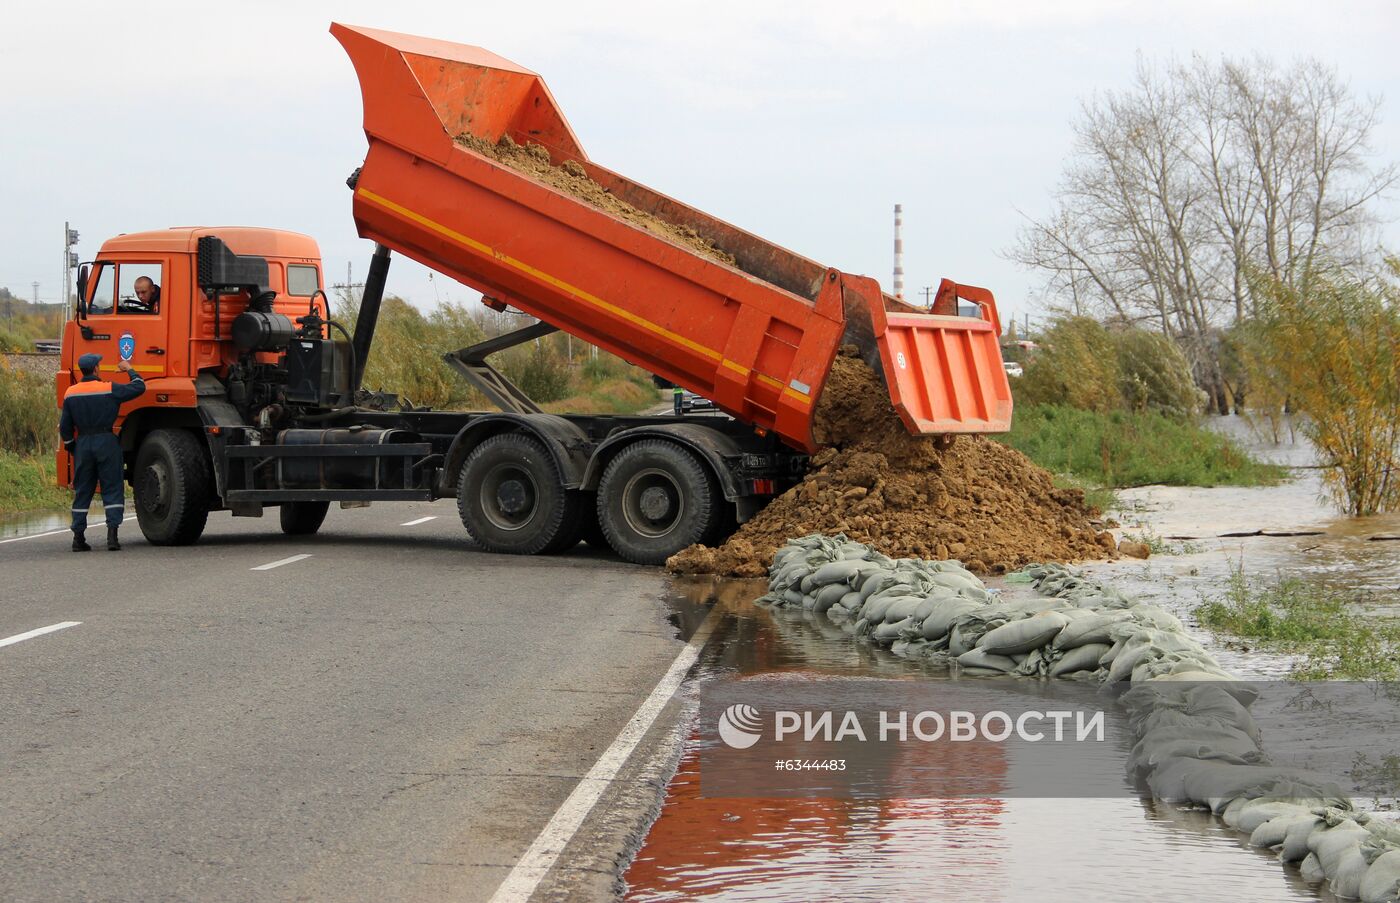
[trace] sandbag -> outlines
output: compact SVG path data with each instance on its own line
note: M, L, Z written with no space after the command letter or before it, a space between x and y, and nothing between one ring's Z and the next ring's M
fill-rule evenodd
M1217 754L1243 757L1258 750L1255 741L1243 732L1236 729L1216 725L1210 727L1198 728L1160 727L1142 734L1129 756L1130 770L1141 771L1156 767L1167 759L1193 755L1197 758L1214 758Z
M1324 807L1324 802L1320 797L1286 798L1278 798L1271 793L1263 796L1247 799L1232 813L1223 813L1223 819L1228 826L1245 833L1252 833L1260 825L1278 816L1305 814L1312 814L1312 809Z
M824 584L811 598L812 604L806 607L810 610L824 612L841 599L849 592L849 586L843 582Z
M883 619L885 623L901 621L915 616L917 611L926 604L928 600L920 596L909 596L898 598L885 609Z
M953 598L938 606L922 621L921 634L926 640L939 640L948 636L956 619L965 614L981 606L977 602Z
M1313 844L1316 855L1333 893L1342 898L1356 898L1360 896L1360 886L1368 867L1360 851L1361 840L1358 835L1367 835L1365 829L1351 821L1355 829L1339 826L1320 833Z
M886 622L874 627L870 632L872 641L883 644L890 644L899 638L902 631L908 628L913 622L912 618L906 618L897 622Z
M966 652L956 658L957 663L964 668L974 668L1005 673L1013 672L1017 668L1017 663L1012 657L987 653L984 649L977 648Z
M861 609L862 618L867 619L876 624L883 622L887 611L897 600L912 599L917 603L922 597L912 594L913 590L906 587L897 587L875 595L869 599Z
M1278 852L1279 859L1286 863L1300 862L1311 854L1309 843L1312 833L1326 828L1325 820L1314 814L1311 819L1300 819L1288 825Z
M976 647L994 655L1008 655L1028 652L1047 644L1069 623L1069 619L1057 612L1049 611L1023 619L1009 622L983 635Z
M860 573L860 566L855 560L839 560L822 565L812 573L812 583L818 587L824 587L838 582L847 585Z
M1128 619L1130 615L1126 612L1091 613L1086 617L1074 619L1054 638L1053 643L1056 648L1070 649L1089 644L1111 644L1112 640L1109 631L1112 626Z
M1359 888L1360 897L1363 903L1391 903L1400 899L1400 850L1390 850L1371 861L1361 881Z
M1277 815L1257 825L1250 834L1249 843L1254 847L1274 848L1283 844L1289 828L1296 824L1304 823L1313 824L1316 818L1309 812L1296 810L1290 813Z
M1096 670L1099 666L1097 661L1110 647L1105 643L1090 643L1069 648L1052 667L1049 673L1050 677L1055 678L1065 676L1080 671Z

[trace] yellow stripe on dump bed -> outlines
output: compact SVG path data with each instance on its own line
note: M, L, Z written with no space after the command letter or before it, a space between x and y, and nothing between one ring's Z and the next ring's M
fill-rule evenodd
M718 362L724 366L747 375L753 371L734 361L724 358L721 353L624 309L525 262L499 251L484 243L465 235L367 189L357 188L356 194L367 200L430 229L464 246L492 257L524 273L547 283L599 309L635 324L679 345ZM753 373L757 379L781 388L781 382L764 374ZM788 388L784 392L805 403L811 403L807 396Z

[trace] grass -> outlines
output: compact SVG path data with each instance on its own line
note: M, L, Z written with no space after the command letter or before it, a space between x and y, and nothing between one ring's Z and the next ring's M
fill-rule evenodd
M1223 597L1203 600L1194 613L1202 625L1216 632L1256 641L1259 646L1273 651L1303 654L1304 658L1291 675L1302 680L1345 680L1392 681L1400 679L1400 621L1390 617L1368 616L1361 609L1367 595L1340 591L1290 576L1267 582L1252 582L1244 575L1242 566L1235 566Z
M1187 541L1174 542L1157 534L1149 525L1140 533L1123 533L1123 540L1145 544L1153 556L1170 555L1190 555L1204 551L1205 547L1202 543Z
M602 414L610 413L627 414L636 413L656 405L662 400L658 391L651 383L648 376L645 382L628 376L606 378L590 385L586 383L581 390L562 399L540 405L544 410L555 413Z
M1150 412L1093 412L1061 405L1031 404L1017 406L1011 432L996 438L1023 453L1039 465L1055 473L1068 474L1093 486L1115 488L1160 484L1182 486L1256 486L1277 484L1288 476L1285 468L1256 461L1231 440L1192 421Z
M1077 477L1071 474L1052 472L1052 478L1057 488L1071 488L1083 491L1086 504L1102 514L1118 506L1118 499L1117 494L1114 490Z
M71 495L68 490L57 487L55 458L51 455L23 456L7 450L0 449L0 513L12 513L48 509L67 509L71 503Z
M58 413L53 378L11 368L0 361L0 450L23 455L41 455L55 449L58 439Z

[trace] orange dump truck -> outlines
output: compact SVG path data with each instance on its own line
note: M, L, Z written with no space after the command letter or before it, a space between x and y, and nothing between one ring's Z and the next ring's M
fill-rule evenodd
M177 544L197 540L212 509L253 517L274 505L288 533L315 532L333 500L348 506L379 500L456 497L464 525L480 547L526 555L604 541L628 560L655 564L692 542L716 540L800 477L813 441L812 414L839 345L853 342L887 383L895 409L914 433L994 432L1008 429L1012 403L998 348L999 324L990 292L944 281L931 314L884 296L875 280L824 267L590 162L539 76L479 48L337 24L331 30L349 54L361 82L369 150L350 182L359 233L376 244L354 333L330 320L318 250L311 238L273 230L234 228L178 229L120 236L80 270L78 306L65 334L61 397L79 355L91 351L132 361L150 387L119 424L140 525L151 542ZM443 356L501 409L493 412L439 412L400 408L392 397L360 390L392 252L403 254L482 292L487 305L530 313L540 323ZM560 328L711 400L727 417L547 415L486 360L491 353ZM631 208L627 219L497 160L490 150L503 139L547 150L549 162L590 180ZM667 225L716 250L713 254L636 224L638 216ZM136 303L131 288L143 275L162 287L156 305Z

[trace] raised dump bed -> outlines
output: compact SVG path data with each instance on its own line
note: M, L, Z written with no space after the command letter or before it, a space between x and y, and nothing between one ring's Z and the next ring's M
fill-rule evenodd
M996 306L989 292L943 281L935 314L923 313L883 294L875 280L820 265L589 161L540 76L481 48L335 23L330 29L351 56L363 93L368 153L354 186L354 215L360 234L706 397L732 416L813 452L812 417L835 355L842 342L855 342L889 386L892 403L912 432L928 434L1009 430L1012 398L999 354ZM639 214L607 210L498 160L493 148L504 139L545 148L551 164L588 179ZM668 237L639 224L648 217L674 227ZM957 316L959 297L975 305L977 316Z

